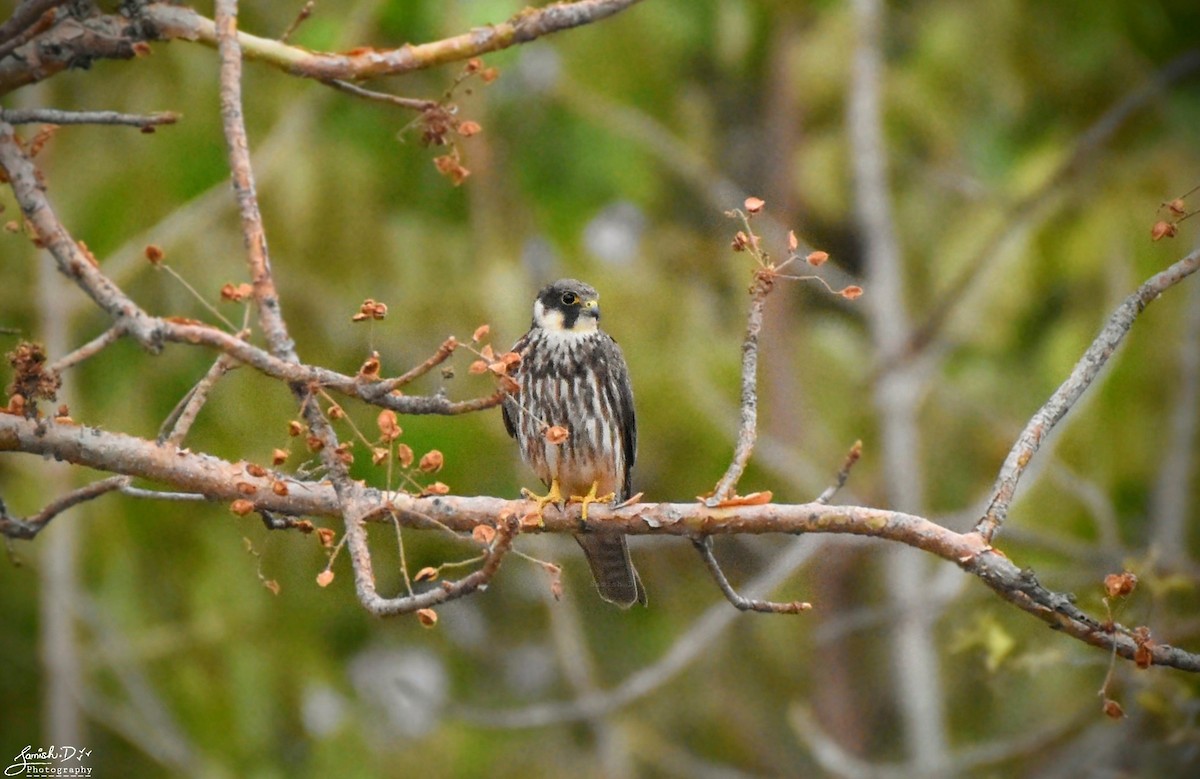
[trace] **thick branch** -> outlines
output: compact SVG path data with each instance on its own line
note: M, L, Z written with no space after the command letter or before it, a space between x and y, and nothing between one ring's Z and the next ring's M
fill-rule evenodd
M531 41L543 36L600 20L627 8L640 0L580 0L570 3L557 3L541 8L524 10L508 21L475 29L467 33L433 42L390 49L361 48L342 54L315 52L278 41L238 32L238 42L246 58L271 64L295 75L324 81L339 80L356 81L406 73L466 59ZM215 46L218 38L216 24L189 8L157 3L144 7L143 15L163 39L181 38Z
M694 503L639 503L615 509L593 504L584 523L578 506L544 512L544 525L535 532L574 533L591 529L635 535L666 535L700 539L710 535L832 533L873 537L914 547L956 564L982 580L1006 600L1069 635L1132 660L1138 649L1131 630L1120 625L1106 626L1077 609L1069 596L1051 592L1002 554L991 549L977 533L957 533L920 516L866 507L811 504L777 504L716 508ZM255 508L290 515L343 516L342 505L329 483L303 480L269 470L262 476L253 476L247 463L238 463L93 428L0 414L0 451L23 451L111 472L146 478L223 503L239 499L251 501ZM465 534L480 524L495 526L498 517L523 516L533 510L533 502L489 497L434 496L423 497L358 488L349 509L360 518L394 511L403 523L416 528L444 527ZM1161 643L1148 647L1152 663L1200 673L1200 656ZM272 487L277 480L288 488L282 496ZM361 522L354 521L347 527L361 532Z
M26 85L43 80L71 67L86 68L96 59L132 59L138 54L135 45L142 38L131 29L130 21L119 15L96 15L83 19L68 17L54 21L51 28L43 32L37 27L30 28L36 33L31 40L24 40L24 35L13 40L20 45L0 58L0 96Z

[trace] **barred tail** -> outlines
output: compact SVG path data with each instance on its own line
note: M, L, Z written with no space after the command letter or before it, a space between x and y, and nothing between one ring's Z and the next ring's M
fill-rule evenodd
M647 602L646 594L639 577L632 564L624 535L600 534L575 535L587 558L601 598L626 609L636 602L644 606Z

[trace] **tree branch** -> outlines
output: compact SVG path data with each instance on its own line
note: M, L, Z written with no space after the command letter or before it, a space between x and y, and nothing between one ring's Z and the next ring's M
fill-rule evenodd
M146 37L130 26L130 20L119 15L96 14L88 17L80 18L69 16L59 19L42 16L37 23L0 48L0 95L53 76L69 68L85 68L96 59L131 59L138 55L137 45Z
M742 350L741 399L741 423L732 461L708 500L709 505L714 506L732 497L753 451L757 433L757 386L758 340L762 325L766 298L774 286L774 276L769 272L756 273L751 292L751 305Z
M712 552L711 536L700 539L694 539L693 543L710 574L726 598L732 604L740 611L753 611L764 613L797 614L812 608L810 603L797 601L785 602L778 602L748 598L737 593L732 587Z
M383 598L376 590L370 555L364 532L351 532L348 525L348 544L353 563L357 593L360 601L369 612L380 617L411 613L463 597L485 587L495 574L502 560L511 548L513 540L519 529L516 512L503 513L504 520L495 520L496 535L488 548L482 566L457 581L443 582L438 586L420 593L392 598ZM493 519L489 519L479 525L491 526ZM361 522L354 522L355 526L361 531ZM385 508L381 513L390 514Z
M957 533L920 516L874 508L807 503L712 508L698 503L638 503L616 509L593 504L584 523L579 506L543 513L544 527L522 527L525 532L578 533L581 529L637 535L682 536L692 540L711 535L829 533L864 536L905 544L954 563L978 577L1003 598L1062 632L1131 660L1139 650L1133 631L1120 625L1109 626L1084 614L1069 596L1046 590L1033 575L987 545L977 533ZM213 501L249 500L254 509L289 515L343 516L342 504L329 482L304 480L285 474L259 468L103 430L0 413L0 451L19 451L165 483L178 490L200 494ZM402 523L415 528L444 527L458 533L469 533L478 525L494 526L498 517L525 516L535 509L531 501L481 497L443 496L422 497L361 487L350 505L351 515L367 519L395 511ZM1146 647L1151 663L1200 672L1200 656L1164 644ZM373 583L359 595L368 608L393 614L391 602L373 593ZM360 543L349 528L362 528L357 520L346 527L352 544ZM281 495L273 487L277 481L288 487ZM370 570L363 570L364 583L370 580Z
M1097 376L1131 328L1138 315L1164 292L1200 268L1200 248L1148 279L1119 306L1077 363L1069 376L1030 420L1010 451L1000 471L986 512L974 529L989 543L1005 521L1019 481L1044 439L1079 399Z
M457 415L498 406L504 395L500 390L484 397L456 402L441 396L399 396L391 391L410 382L448 358L453 349L450 338L442 344L431 358L403 375L390 379L374 380L361 376L350 376L276 356L236 335L206 324L178 318L163 319L149 315L100 269L93 258L71 235L55 214L35 166L17 139L12 126L0 120L0 166L8 173L9 183L38 244L50 251L60 271L74 282L114 319L113 328L53 365L61 370L105 347L119 335L129 335L152 352L158 352L166 342L207 346L218 350L263 373L294 385L318 385L403 414ZM276 301L267 310L279 309ZM285 327L283 340L290 344Z
M129 125L143 129L160 125L175 124L180 119L180 115L170 111L158 112L150 114L131 114L112 111L70 111L55 109L35 108L33 109L0 109L0 119L14 125L38 123L61 125L90 124L109 125Z
M357 81L407 73L473 57L529 42L544 36L600 20L622 11L641 0L577 0L522 11L508 21L475 29L468 33L433 42L390 49L359 48L343 54L315 52L278 41L238 32L238 43L247 59L265 62L291 74L326 82L336 80ZM155 3L142 8L142 15L162 39L188 39L212 46L217 44L217 24L189 8Z
M16 539L32 539L46 527L50 521L63 512L79 504L96 498L123 487L128 484L129 478L125 476L113 476L92 483L72 491L52 501L36 514L24 519L20 519L8 516L4 503L0 500L0 535Z
M81 287L123 330L151 352L159 352L162 346L161 321L149 316L100 270L94 258L73 240L54 212L45 194L45 188L28 154L21 148L11 124L0 120L0 165L5 171L20 206L39 243L50 252L61 272Z

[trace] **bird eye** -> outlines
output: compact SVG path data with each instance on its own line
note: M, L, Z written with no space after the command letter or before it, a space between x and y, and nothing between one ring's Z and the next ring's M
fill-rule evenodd
M578 302L578 298L576 294L572 292L565 292L561 298L563 305L574 305Z

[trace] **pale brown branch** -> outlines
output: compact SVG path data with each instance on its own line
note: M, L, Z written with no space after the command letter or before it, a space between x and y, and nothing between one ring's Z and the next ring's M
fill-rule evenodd
M757 385L758 339L761 330L766 297L773 287L774 279L770 273L758 272L751 290L751 304L747 320L747 327L742 348L741 397L741 422L732 461L708 500L709 506L714 506L736 494L736 487L752 454L757 434Z
M325 81L340 80L358 81L401 74L467 59L532 41L540 37L597 21L622 11L640 0L577 0L522 11L509 20L438 41L392 49L361 48L342 54L313 51L241 32L237 34L238 43L246 58L267 63L294 75ZM215 47L218 39L217 24L189 8L155 3L141 9L142 15L163 39L187 39Z
M366 545L361 519L396 512L402 523L417 528L437 527L468 534L478 525L494 525L497 517L524 516L534 510L533 502L489 497L436 496L420 497L356 486L342 500L328 481L312 481L265 469L259 477L247 463L232 463L218 458L99 429L0 413L0 451L18 451L163 483L179 491L200 494L213 501L249 500L256 511L272 511L283 515L344 516L359 518L347 523L347 535ZM1130 628L1102 623L1076 608L1071 597L1045 589L1033 575L990 547L978 533L958 533L917 515L859 506L831 506L817 503L781 504L712 508L698 503L638 503L615 509L593 504L584 523L578 506L543 513L544 525L535 532L572 533L589 530L639 535L681 536L693 540L712 535L830 533L863 536L905 544L954 563L981 579L1004 599L1068 635L1131 660L1138 648ZM1200 672L1200 656L1161 643L1149 647L1151 663ZM387 600L366 589L359 590L368 608L388 610ZM288 487L284 496L272 489L277 480ZM370 572L363 571L363 588Z
M258 322L273 355L290 362L297 362L294 344L287 331L271 269L265 234L257 197L243 115L241 83L242 53L237 34L237 0L217 0L215 7L217 40L220 59L220 105L232 179L242 225L243 236L258 315Z
M1029 421L1010 451L1000 471L986 511L974 529L989 543L1005 521L1019 481L1044 439L1081 397L1118 347L1140 313L1164 292L1200 268L1200 248L1147 280L1116 309L1066 379Z

